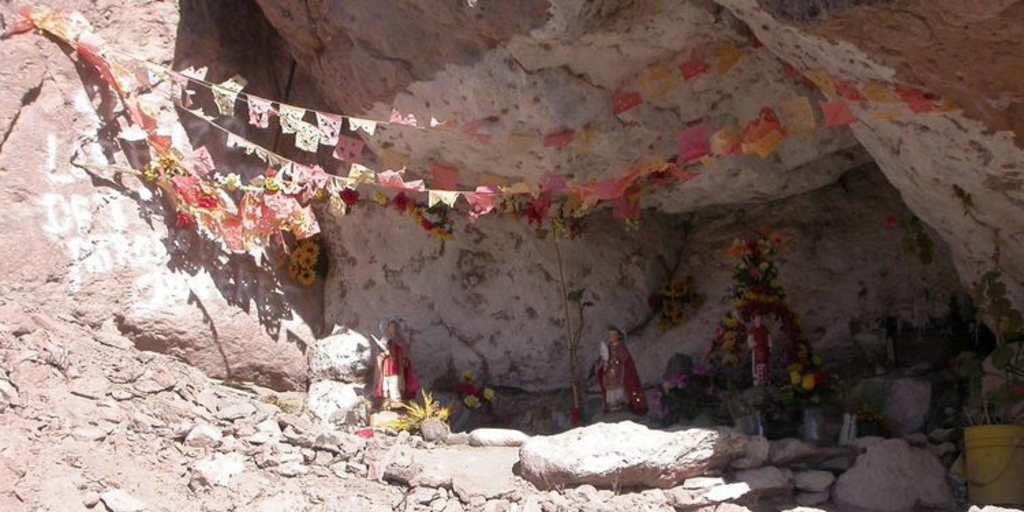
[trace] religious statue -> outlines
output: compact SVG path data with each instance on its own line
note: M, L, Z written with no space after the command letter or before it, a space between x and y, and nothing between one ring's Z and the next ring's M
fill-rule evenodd
M605 412L622 410L626 406L636 414L645 415L648 409L642 384L630 353L624 342L624 332L617 328L609 328L608 333L608 341L601 344L601 357L596 370L597 379L602 389Z
M763 320L761 314L756 314L753 318L753 326L748 330L747 343L748 347L751 351L752 369L753 382L754 386L766 386L770 385L770 361L771 339L767 327L763 325Z
M404 345L408 341L402 336L400 320L391 319L382 324L381 329L383 334L382 338L373 337L379 349L376 359L374 378L374 395L381 400L382 409L399 409L404 401L413 398L419 391L419 384Z

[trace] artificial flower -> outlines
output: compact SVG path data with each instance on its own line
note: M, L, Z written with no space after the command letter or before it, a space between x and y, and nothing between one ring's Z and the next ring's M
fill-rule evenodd
M491 388L484 388L483 393L483 395L484 399L490 402L494 399L495 395L495 391Z
M393 208L400 212L404 212L408 210L412 203L408 196L405 195L404 192L401 192L392 198L390 203Z
M354 206L358 202L360 195L358 190L347 188L341 191L340 196L342 200L346 206L350 207Z
M198 202L198 206L204 208L215 208L218 204L217 199L211 196L202 196Z
M381 206L385 206L389 203L389 199L387 195L382 191L377 190L374 194L372 198L373 201Z
M463 401L469 408L474 409L478 408L480 405L480 401L476 396L472 395L467 395L469 396L464 397Z
M195 219L189 214L185 212L179 212L176 217L175 222L175 226L178 228L185 228L190 227L195 225Z
M301 270L298 274L297 279L300 283L307 286L312 285L315 281L316 276L313 270L306 268Z
M796 370L792 370L790 373L790 380L791 384L796 385L800 384L803 378L800 372Z
M815 376L811 374L807 374L802 377L801 387L805 390L810 391L815 388Z
M242 184L241 179L239 175L235 173L230 173L224 178L223 182L224 188L229 191L233 191L241 188Z
M467 370L461 373L461 380L465 382L474 382L476 377L474 372L471 370Z

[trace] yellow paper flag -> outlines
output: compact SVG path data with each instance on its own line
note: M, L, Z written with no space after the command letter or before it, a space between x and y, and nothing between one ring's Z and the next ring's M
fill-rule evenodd
M761 138L757 140L742 144L743 153L755 153L763 159L768 158L782 142L784 138L784 134L778 130L772 130L767 133Z
M500 188L508 186L510 182L508 178L503 177L488 173L483 173L480 178L480 186L490 186Z
M867 83L863 88L863 92L866 98L871 102L884 103L896 103L900 102L900 98L886 85L878 81L872 80Z
M507 195L531 194L533 191L530 186L525 182L519 182L507 187L502 187L502 192Z
M812 106L806 97L798 96L784 102L780 105L780 111L782 119L782 124L788 134L791 135L813 131L816 127L816 122Z
M836 86L833 79L829 73L823 70L816 69L808 71L805 75L811 81L821 90L823 94L830 99L837 96Z
M406 168L409 165L410 159L409 155L398 152L392 149L385 149L381 156L381 162L386 170L398 170Z
M719 60L717 67L718 72L721 74L725 74L736 64L743 54L742 50L731 43L725 42L718 46L717 53Z
M652 68L641 76L640 81L640 88L645 98L650 99L659 99L663 97L675 87L675 80L668 68L662 65Z

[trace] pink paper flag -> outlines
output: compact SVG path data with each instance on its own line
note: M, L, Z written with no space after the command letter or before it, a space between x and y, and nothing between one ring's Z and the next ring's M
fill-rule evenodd
M432 183L432 188L442 190L454 190L458 188L457 183L459 175L459 169L438 164L431 165L431 174L433 178Z
M549 147L562 148L571 144L574 138L574 130L566 130L564 131L546 136L544 142L544 147Z
M484 120L474 120L463 125L462 132L477 140L482 143L486 144L490 143L492 137L490 134L480 133L479 129L483 126Z
M423 192L425 188L423 180L417 180L406 182L401 178L401 173L391 170L378 173L378 184L385 187L401 190Z
M339 136L335 149L333 153L333 157L339 160L352 163L359 161L365 144L363 139L345 136Z
M414 127L418 127L417 121L415 116L411 114L404 116L395 109L393 108L389 119L389 123L401 125Z
M342 127L343 119L341 116L319 112L315 112L317 120L318 126L321 133L320 144L333 146L338 144L338 137Z
M470 216L473 221L493 210L497 196L497 189L487 186L478 186L474 192L466 192L463 195L471 206Z
M190 156L184 160L184 167L191 170L193 174L202 177L207 175L215 169L215 164L208 150L204 146L194 150Z
M824 101L818 102L825 118L825 126L830 127L844 126L856 122L856 119L846 102L842 100L835 101Z
M681 165L700 158L709 154L711 149L709 139L704 124L697 124L679 132L678 139L679 152L678 161Z
M271 109L271 101L250 95L247 95L247 100L249 119L249 124L261 128L268 128Z

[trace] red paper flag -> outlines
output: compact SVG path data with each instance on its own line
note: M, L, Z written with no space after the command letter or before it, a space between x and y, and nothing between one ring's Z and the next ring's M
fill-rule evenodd
M679 65L679 69L685 81L689 81L698 76L705 73L710 69L709 66L703 57L697 56L688 61L684 62Z
M929 99L924 91L916 88L899 84L895 84L894 89L895 93L903 100L914 113L920 113L930 111L936 108L934 103Z
M564 131L546 136L544 142L544 147L551 147L560 148L565 147L572 143L574 136L574 130L566 130Z
M866 97L850 82L843 80L836 80L835 83L836 91L838 95L847 100L855 102L863 102L867 101Z
M617 115L627 111L639 105L644 101L639 92L616 92L612 98L613 114Z
M823 101L819 102L820 107L824 115L826 127L833 127L849 125L857 121L846 102L841 99L836 101Z
M679 132L678 137L678 164L684 164L710 154L710 142L704 124L697 124Z
M443 190L453 190L457 189L457 182L460 171L455 168L436 164L431 165L431 174L433 178L432 183L432 188Z
M358 162L365 144L362 139L345 136L339 136L337 145L333 153L333 157L339 160L353 163Z

